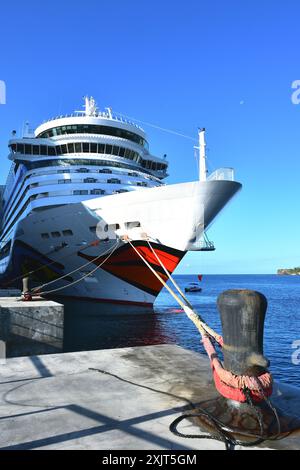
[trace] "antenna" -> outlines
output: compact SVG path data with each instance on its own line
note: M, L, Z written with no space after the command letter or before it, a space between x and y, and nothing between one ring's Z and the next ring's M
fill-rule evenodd
M202 181L206 181L207 177L206 158L206 151L205 132L205 128L202 128L198 130L199 144L199 180Z
M84 111L76 111L76 112L85 114L87 116L95 116L97 115L97 111L98 109L95 101L93 97L84 96L83 98L85 103L84 106Z
M112 119L113 115L112 117L112 109L113 108L109 107L104 108L108 111L107 112L109 119Z

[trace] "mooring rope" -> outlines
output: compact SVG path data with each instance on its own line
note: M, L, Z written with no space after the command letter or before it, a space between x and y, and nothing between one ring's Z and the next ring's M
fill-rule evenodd
M195 325L202 335L207 334L212 337L220 344L222 344L222 337L207 325L203 319L192 309L192 306L188 305L176 294L153 268L147 261L141 253L136 248L128 236L123 236L123 240L127 241L138 255L157 278L173 297L179 304L191 320ZM168 276L170 279L170 275L168 272Z
M185 302L187 304L182 306L185 312L190 318L194 323L198 329L202 327L205 331L207 333L216 340L221 346L223 343L222 337L206 324L204 320L199 314L194 312L192 304L189 301L178 285L173 277L166 268L161 260L153 248L150 242L148 236L146 239L149 246L151 250L160 264L167 276L174 286ZM186 306L190 309L187 313ZM200 327L199 321L202 323ZM156 275L157 273L153 270Z
M91 275L104 265L107 260L109 259L116 250L119 245L119 241L118 239L113 249L106 250L106 252L102 253L98 256L94 258L90 261L81 266L75 270L48 283L35 289L33 293L36 294L43 296L41 295L47 295L70 287L80 282L86 278L87 277ZM80 278L64 286L48 291L41 292L37 290L56 281L56 282L64 278L77 271L79 271L84 267L96 261L100 258L104 256L109 251L110 251L109 255L94 269Z
M209 327L201 317L194 311L192 306L153 248L147 236L145 237L150 248L169 279L181 297L178 296L162 278L134 245L128 235L121 237L130 244L132 248L161 283L179 304L198 329L200 333L213 370L215 383L217 389L222 394L230 389L242 393L239 397L235 395L236 401L246 401L251 407L256 414L260 429L260 436L253 441L249 442L239 441L230 434L238 431L221 422L209 413L202 409L197 413L192 413L183 415L175 419L170 425L170 431L181 437L190 438L213 439L218 440L224 443L227 450L233 449L237 445L249 447L257 445L267 440L273 440L277 438L281 431L280 421L277 411L273 406L268 398L272 391L272 375L267 371L258 377L253 376L238 376L224 369L211 342L210 337L214 339L222 348L223 342L222 337ZM177 427L180 422L187 418L205 416L213 425L217 431L217 435L194 435L184 434L178 431ZM264 400L274 414L278 428L278 432L275 436L266 438L263 435L264 431L263 426L263 419L261 411L255 407L253 401L260 401ZM222 386L217 387L217 383L216 378L220 380ZM227 431L223 430L227 427Z
M57 260L53 260L45 264L34 270L32 270L22 274L3 284L3 288L4 287L11 285L12 283L30 276L38 272L43 270L48 267L55 264L59 264L62 260L66 259L72 255L73 255L78 252L82 251L92 246L95 246L96 243L99 244L101 240L95 240L83 247L70 252L63 256ZM66 248L70 246L68 245L64 245L66 246L61 246L60 249ZM53 250L51 253L53 253L57 252L57 250ZM50 253L47 254L48 256Z

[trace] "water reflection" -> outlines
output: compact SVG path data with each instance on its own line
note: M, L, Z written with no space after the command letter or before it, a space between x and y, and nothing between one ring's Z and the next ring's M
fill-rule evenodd
M65 311L64 344L64 348L65 352L100 349L140 346L151 344L158 344L174 342L176 338L162 330L162 325L152 308L136 307L130 307L123 305L111 305L106 303L79 301L68 301L64 301Z

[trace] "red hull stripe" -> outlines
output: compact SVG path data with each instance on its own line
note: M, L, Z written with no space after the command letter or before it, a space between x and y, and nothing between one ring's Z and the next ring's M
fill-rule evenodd
M149 269L130 245L124 245L114 253L101 268L119 278L152 295L157 296L162 288L162 284ZM182 251L171 249L162 245L152 244L153 248L168 271L172 273L181 260L185 253ZM166 274L146 242L133 242L136 248L161 277L165 281L169 280ZM78 251L78 255L90 261L95 257ZM102 257L93 263L99 266L105 257Z

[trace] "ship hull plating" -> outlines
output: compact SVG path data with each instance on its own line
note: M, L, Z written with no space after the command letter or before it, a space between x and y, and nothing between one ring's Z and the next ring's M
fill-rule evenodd
M0 280L3 287L9 284L15 285L20 282L20 276L30 272L30 287L40 286L41 295L96 300L106 302L142 305L152 305L162 288L161 284L132 247L123 237L128 235L135 247L165 282L167 276L157 258L157 256L171 275L188 250L198 250L198 241L217 215L242 185L232 181L208 181L178 184L144 189L139 191L100 197L79 203L64 205L35 211L17 224L8 255L0 261Z

